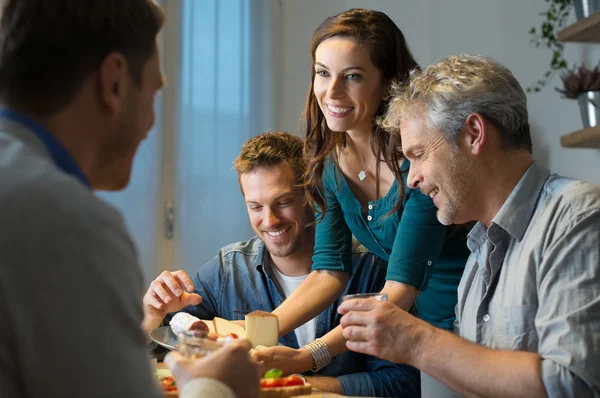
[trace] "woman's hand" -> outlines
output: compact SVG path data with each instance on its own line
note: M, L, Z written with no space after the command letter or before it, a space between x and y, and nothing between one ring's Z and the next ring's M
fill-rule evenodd
M285 374L300 373L307 371L314 366L314 363L312 355L309 351L303 348L295 349L284 346L276 346L263 350L254 352L253 356L262 366L266 370L274 368L281 369Z

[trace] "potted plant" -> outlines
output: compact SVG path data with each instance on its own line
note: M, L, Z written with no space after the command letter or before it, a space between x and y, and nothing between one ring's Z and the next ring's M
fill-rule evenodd
M600 117L600 65L591 70L581 65L579 68L567 71L561 74L562 88L556 88L557 91L561 93L564 98L573 99L577 99L580 109L583 121L584 127L592 127L598 124Z
M535 44L536 48L543 47L550 49L552 56L549 69L534 84L527 88L527 92L539 92L547 84L551 81L558 72L569 72L567 62L563 55L563 44L557 40L558 32L567 26L567 21L571 10L574 9L576 20L583 19L600 10L600 0L545 0L548 4L548 9L540 14L544 17L542 23L538 28L532 27L529 32L531 36L531 41Z
M557 35L560 30L566 26L567 19L573 6L572 0L545 0L549 3L547 11L540 13L545 18L539 28L532 27L529 32L531 36L531 41L535 44L536 48L542 47L546 47L551 50L552 56L549 69L544 74L541 78L537 80L534 84L527 88L527 92L539 92L548 83L553 79L556 73L568 70L567 62L563 55L563 44L557 40Z

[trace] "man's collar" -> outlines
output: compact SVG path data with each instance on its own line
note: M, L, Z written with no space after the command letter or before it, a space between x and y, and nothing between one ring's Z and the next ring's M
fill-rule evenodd
M493 219L492 222L511 234L514 238L520 241L523 237L535 210L539 197L544 185L550 174L550 171L534 162L524 174L496 215Z
M515 187L492 221L492 225L494 224L510 234L519 241L522 239L535 210L539 196L547 179L551 172L534 162L525 173ZM488 229L483 223L478 222L468 235L467 245L471 252L477 251L488 235Z
M0 118L17 124L21 126L26 130L34 134L43 144L56 166L64 172L73 176L90 189L90 184L79 165L73 157L67 150L46 127L32 118L25 114L8 109L0 107Z

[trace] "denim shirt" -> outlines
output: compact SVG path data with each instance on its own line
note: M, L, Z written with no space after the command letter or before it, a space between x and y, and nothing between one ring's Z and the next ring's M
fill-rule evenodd
M600 397L600 186L553 175L547 170L534 163L527 171L492 221L489 229L480 223L473 228L468 239L468 246L472 252L459 287L456 328L461 337L494 349L527 351L538 353L541 358L541 377L549 397Z
M211 319L215 316L231 320L244 320L247 313L258 310L271 312L285 300L273 274L271 260L263 242L256 236L247 241L232 244L221 249L216 257L202 266L192 278L197 293L203 297L201 305L185 307L185 311L203 319ZM409 366L395 364L373 357L348 351L334 358L331 363L320 371L317 375L336 377L340 381L345 395L356 396L373 396L414 397L420 395L419 371ZM337 326L341 317L336 310L344 294L366 292L379 292L385 283L386 264L361 246L353 248L354 272L343 295L334 304L317 316L316 323L316 338L321 337ZM280 344L298 349L297 335L293 332L280 338Z

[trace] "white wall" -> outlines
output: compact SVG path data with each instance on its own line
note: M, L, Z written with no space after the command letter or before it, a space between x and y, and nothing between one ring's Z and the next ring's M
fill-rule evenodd
M528 31L533 26L539 26L541 18L539 13L545 10L547 3L542 0L320 0L280 0L278 64L280 68L277 92L278 106L276 128L299 134L299 121L309 83L311 63L309 49L313 30L328 16L353 7L377 9L387 13L402 30L417 61L425 66L449 55L461 52L491 56L507 66L514 74L523 86L527 87L545 72L549 64L550 54L548 50L538 49L530 42ZM554 172L563 175L600 183L600 149L569 149L560 147L560 135L580 129L582 125L576 102L560 98L559 94L553 88L561 82L557 76L552 84L540 93L528 95L530 121L533 136L535 157ZM598 62L600 58L600 45L590 45L567 43L566 55L570 63L585 61L591 61L588 66Z

